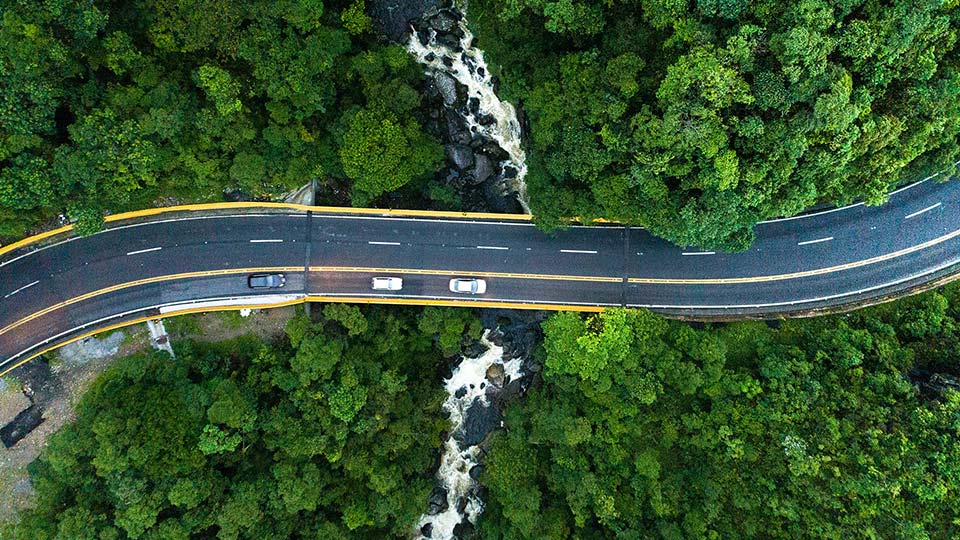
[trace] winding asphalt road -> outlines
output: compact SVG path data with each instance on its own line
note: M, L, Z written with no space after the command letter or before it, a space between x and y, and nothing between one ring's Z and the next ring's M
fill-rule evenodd
M555 309L595 309L614 306L646 307L671 314L697 317L780 314L875 300L954 272L960 267L960 182L927 180L893 193L884 207L853 206L758 224L756 241L748 252L729 254L679 248L640 229L617 226L572 227L548 236L525 220L422 217L287 210L184 212L139 222L118 221L99 234L13 250L0 257L0 374L43 351L94 330L137 319L190 309L314 300L388 303L445 304ZM246 287L248 273L279 270L289 278L284 288L257 292ZM447 287L450 277L485 277L489 288L480 296L452 294ZM369 283L372 276L401 276L405 284L399 292L372 291Z

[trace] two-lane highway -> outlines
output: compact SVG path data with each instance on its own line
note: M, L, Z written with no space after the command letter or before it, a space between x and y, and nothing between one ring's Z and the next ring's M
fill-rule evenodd
M555 309L598 309L615 306L645 307L690 316L778 314L867 301L910 288L952 272L960 262L960 183L927 180L891 194L891 202L878 208L859 205L759 224L756 243L746 252L733 254L677 247L638 229L619 226L578 226L546 235L518 216L387 215L369 210L289 207L285 210L220 210L161 214L150 220L114 220L108 229L91 237L39 243L0 254L0 372L45 349L98 328L125 321L212 305L250 305L311 300L426 304L431 303ZM266 270L286 273L288 284L281 289L260 291L247 288L247 275ZM487 292L477 296L451 293L447 286L451 277L481 277L487 281ZM372 291L369 278L380 275L403 277L402 291Z

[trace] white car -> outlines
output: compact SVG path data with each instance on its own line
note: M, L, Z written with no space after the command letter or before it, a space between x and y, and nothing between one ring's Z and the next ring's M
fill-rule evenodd
M450 279L449 286L449 290L456 293L479 294L483 294L486 290L486 285L485 280L481 279L459 278Z
M380 290L397 291L402 289L402 278L398 277L372 277L372 290Z

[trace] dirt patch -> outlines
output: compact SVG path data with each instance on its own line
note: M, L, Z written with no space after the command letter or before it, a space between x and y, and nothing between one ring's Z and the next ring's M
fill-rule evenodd
M119 358L151 348L151 337L144 323L84 339L64 347L49 355L50 360L38 359L22 366L0 381L0 426L8 425L21 413L32 406L41 410L43 422L9 448L0 448L0 522L15 520L17 511L29 505L33 494L27 467L43 450L50 435L74 418L74 406L97 376ZM174 317L164 320L174 347L178 341L189 338L204 341L220 341L252 333L268 341L282 337L287 321L296 313L293 306L253 311L245 317L234 311L215 312Z

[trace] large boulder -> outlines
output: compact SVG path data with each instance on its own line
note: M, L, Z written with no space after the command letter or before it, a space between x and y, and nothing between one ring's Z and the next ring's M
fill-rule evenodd
M435 515L446 511L448 507L447 491L437 485L432 491L429 497L428 506L428 515Z
M425 14L436 12L440 0L368 0L366 4L368 8L368 13L371 17L376 28L391 40L399 43L404 41L404 35L410 30L411 22L422 19Z
M449 75L438 71L434 76L436 86L443 100L445 106L451 106L455 104L458 96L457 94L456 81Z
M451 165L461 170L464 170L472 166L474 162L474 154L471 148L468 146L460 144L450 144L446 146L446 153L448 161Z
M485 404L481 402L480 398L475 398L466 411L466 417L462 429L454 434L454 438L459 442L462 448L464 448L478 444L483 441L487 434L500 427L500 413L493 407Z
M471 174L473 179L473 183L478 184L482 183L492 176L495 170L493 162L488 156L481 154L475 154L475 164Z

